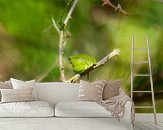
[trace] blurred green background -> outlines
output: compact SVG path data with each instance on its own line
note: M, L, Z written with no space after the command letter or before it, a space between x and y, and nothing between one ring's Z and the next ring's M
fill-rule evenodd
M154 86L156 101L157 112L163 112L163 55L162 47L163 41L163 19L162 15L163 11L163 2L159 2L159 0L112 0L115 4L120 3L125 10L129 13L129 16L124 16L114 11L114 10L107 6L103 7L100 5L102 4L101 0L79 0L78 4L74 12L71 20L67 28L72 34L72 36L68 42L64 52L64 60L66 77L70 78L74 73L71 66L68 62L68 57L75 54L82 53L86 53L95 57L98 61L115 48L120 48L121 53L117 61L112 59L104 66L90 73L90 80L93 81L97 79L105 79L110 80L119 79L123 79L123 88L129 95L130 87L130 59L131 37L133 33L135 37L135 45L138 47L143 47L146 45L145 40L146 34L148 34L150 42L152 67L153 73ZM36 79L43 75L54 64L54 68L42 82L48 82L59 81L59 73L57 64L58 46L58 33L52 28L48 28L52 25L51 18L52 16L57 21L62 14L62 13L66 5L69 0L13 0L15 1L7 0L0 0L0 80L7 80L11 77L25 80ZM150 86L148 78L134 78L134 90L148 90ZM143 105L151 105L151 95L139 94L134 97L136 104ZM135 68L136 72L141 73L146 71L147 66L141 65ZM146 53L137 53L134 57L140 60L146 58ZM140 110L135 111L138 112L152 112L149 110Z

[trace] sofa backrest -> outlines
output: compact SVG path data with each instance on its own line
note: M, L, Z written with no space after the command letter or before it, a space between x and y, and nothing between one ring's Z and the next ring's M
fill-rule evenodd
M54 82L51 82L47 83L36 83L37 100L42 100L47 101L53 104L54 105L59 102L64 101L72 101L77 100L78 97L79 85L78 83L68 83Z

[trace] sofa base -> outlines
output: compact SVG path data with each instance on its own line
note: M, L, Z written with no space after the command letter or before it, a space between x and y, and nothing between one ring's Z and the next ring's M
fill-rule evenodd
M0 130L11 130L12 127L12 130L130 130L130 124L124 120L121 120L119 123L116 119L112 118L64 118L53 117L49 118L0 118Z

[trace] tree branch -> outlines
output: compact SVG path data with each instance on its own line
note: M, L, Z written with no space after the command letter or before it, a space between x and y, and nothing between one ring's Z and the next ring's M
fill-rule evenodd
M53 26L60 35L60 30L57 25L54 19L52 18L51 17L53 25Z
M93 68L95 69L102 65L104 65L107 61L113 57L117 56L118 54L119 56L120 50L118 49L114 49L111 53L106 56L96 63L96 64Z
M67 15L67 16L64 21L64 25L66 26L68 22L71 18L71 16L78 2L78 0L74 0L74 1Z
M99 61L94 65L89 68L83 72L84 73L74 75L73 77L66 81L67 82L74 82L78 80L78 79L86 74L87 74L93 70L94 70L105 64L108 60L118 55L119 55L120 51L119 49L114 49L113 51Z
M66 34L65 31L65 27L67 26L68 22L71 18L71 16L78 2L78 0L74 0L72 3L71 7L63 23L63 28L60 29L57 25L54 19L52 17L52 21L53 25L52 25L48 28L54 27L57 31L59 34L59 43L58 58L58 62L60 74L60 80L63 82L67 81L66 80L64 71L63 58L63 51L65 46L67 42L67 38L72 35L70 34ZM113 57L119 54L120 51L119 50L115 50L109 54L94 65L81 74L77 74L68 80L68 82L74 82L80 78L82 76L86 74L89 74L89 72L105 64L105 62L106 62ZM103 6L106 5L108 5L117 11L125 15L128 15L126 11L122 9L120 4L117 5L119 6L116 6L109 1L111 0L102 0L103 2ZM42 75L38 80L40 81L47 76L50 71L54 68L54 65L52 65L46 72L42 74Z
M64 21L64 26L63 30L60 31L59 45L59 49L58 56L59 54L58 59L58 61L60 73L60 79L62 82L66 81L64 70L63 59L63 52L66 42L65 38L64 31L65 28L68 23L68 22L71 18L71 16L77 4L78 0L74 0L74 1L66 17Z
M128 13L123 9L122 8L120 4L119 4L116 6L113 4L112 3L110 0L102 0L103 2L102 6L107 5L114 9L114 10L119 12L123 14L124 15L128 15Z
M60 75L60 79L63 83L66 79L65 78L64 70L63 61L63 51L64 37L64 31L62 30L61 29L59 41L59 47L58 56L58 60Z
M60 74L60 81L64 82L65 81L66 81L64 70L63 59L63 51L65 46L67 42L67 40L71 35L71 33L67 32L65 34L65 27L67 26L68 22L71 18L71 16L78 2L78 0L74 0L72 3L70 10L69 10L65 19L63 23L63 28L60 29L57 25L54 19L52 18L51 17L52 23L52 24L49 28L48 26L48 30L52 28L53 26L59 34L59 43L58 58L58 63ZM55 66L54 64L52 66L47 69L44 73L37 77L36 76L37 81L41 81L43 79L52 71ZM53 62L55 63L57 62Z

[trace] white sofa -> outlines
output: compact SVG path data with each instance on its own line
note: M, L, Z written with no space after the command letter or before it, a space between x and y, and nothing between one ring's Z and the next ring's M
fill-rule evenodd
M37 101L33 102L9 103L0 104L0 130L92 130L120 130L118 129L125 130L130 130L131 128L130 120L131 116L131 108L132 102L128 101L125 106L125 110L124 117L121 118L120 123L116 119L112 117L110 112L106 111L103 107L94 102L88 101L77 101L79 88L79 84L75 83L62 83L52 82L50 83L36 83ZM14 104L14 107L9 107L9 106Z

